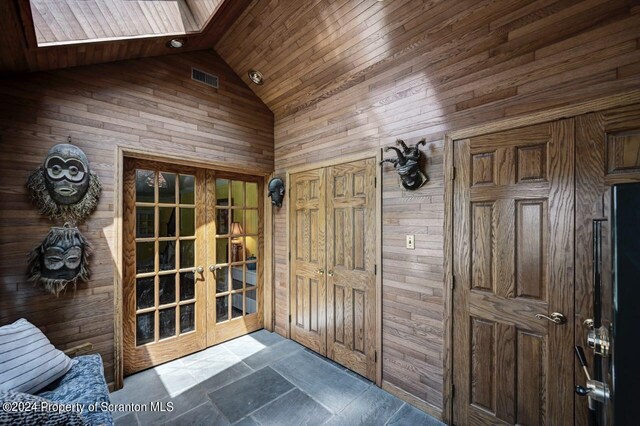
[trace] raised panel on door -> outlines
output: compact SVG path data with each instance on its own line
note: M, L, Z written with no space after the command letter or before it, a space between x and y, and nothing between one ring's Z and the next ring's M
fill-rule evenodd
M372 380L375 376L375 237L376 233L375 212L375 159L369 159L360 161L338 165L327 168L327 347L327 356L335 361Z
M324 168L290 175L290 236L291 240L290 321L291 338L321 354L326 356L326 312L325 265L325 173Z
M456 284L454 291L454 420L456 424L571 424L573 420L573 268L573 120L549 123L456 141L454 148L456 175L454 186L454 273ZM548 315L559 311L568 319L568 324L557 324L535 317L536 313Z
M196 268L205 264L206 257L205 248L205 173L201 170L167 164L127 159L125 163L124 182L123 253L124 257L123 284L124 371L125 375L180 357L204 348L206 344L206 300L205 275L196 272Z

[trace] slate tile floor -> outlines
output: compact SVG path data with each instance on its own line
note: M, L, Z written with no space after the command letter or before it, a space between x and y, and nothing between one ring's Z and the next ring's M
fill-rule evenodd
M276 334L262 330L125 378L125 388L111 394L112 403L144 403L154 401L173 402L174 411L113 412L116 425L283 425L334 425L338 426L375 425L442 425L442 423L384 391L365 379L295 343Z

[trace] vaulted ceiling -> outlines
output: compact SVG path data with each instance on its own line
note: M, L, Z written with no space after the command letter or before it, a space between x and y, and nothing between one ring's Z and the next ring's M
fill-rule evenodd
M253 90L279 118L308 108L353 86L389 71L402 64L396 75L387 77L389 81L401 80L402 76L424 70L431 85L448 84L460 76L471 77L475 71L489 68L498 64L529 60L537 49L592 28L600 26L637 12L637 0L308 0L254 0L214 48L248 85L247 71L252 68L261 71L265 78L263 86L249 85ZM454 63L459 63L458 70L444 75L438 71L451 68ZM410 92L400 91L396 96L412 96Z
M608 32L610 23L621 21L610 29L637 34L638 0L287 0L82 0L86 3L97 3L119 2L140 6L127 11L128 16L137 13L145 18L148 26L164 27L169 31L175 23L160 23L153 7L160 7L164 10L190 10L191 18L181 14L181 24L191 29L204 24L202 32L188 35L184 51L214 48L220 55L278 117L288 116L302 110L312 109L325 98L345 95L350 87L369 80L372 92L378 85L400 84L394 98L412 95L418 85L403 87L403 78L421 73L425 82L445 94L475 78L488 79L490 70L504 70L536 59L536 51L599 26ZM77 0L0 0L0 72L44 70L174 53L166 44L169 37L161 36L47 47L38 47L30 7L39 4L58 4ZM247 75L249 69L257 69L265 75L265 83L260 86L251 83ZM511 87L498 88L492 83L490 91L476 95L489 101ZM212 19L205 24L207 12L216 9ZM109 37L114 25L101 30ZM378 99L378 103L393 102L395 99ZM59 28L57 38L63 32L72 30ZM53 27L53 20L44 19Z

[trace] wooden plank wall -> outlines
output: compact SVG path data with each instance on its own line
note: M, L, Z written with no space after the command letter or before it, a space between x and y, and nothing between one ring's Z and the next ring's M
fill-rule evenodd
M107 380L113 382L114 284L114 197L116 146L145 150L157 155L189 157L202 162L209 161L242 165L250 172L258 171L267 173L273 169L273 115L213 51L127 61L103 65L29 74L0 81L0 157L5 165L0 176L0 325L24 317L40 327L56 346L66 348L87 341L94 343L94 350L102 354ZM80 229L95 247L91 262L92 277L90 283L79 285L76 292L70 291L56 299L25 280L27 253L42 241L52 223L38 212L31 202L25 186L28 174L40 165L51 145L65 142L70 134L73 142L84 150L104 186L98 209ZM220 76L220 89L213 89L190 80L191 65Z
M396 173L387 165L383 177L383 381L387 387L437 413L443 406L443 309L444 305L443 236L444 228L443 135L449 131L640 88L640 8L635 0L507 0L424 1L416 0L373 1L321 0L310 2L255 0L215 48L245 82L247 69L254 66L266 76L264 86L250 86L275 113L275 176L283 176L290 167L328 160L339 161L344 155L375 151L401 138L413 143L424 136L429 142L425 150L430 182L416 192L401 191ZM275 330L285 335L288 327L286 207L275 213ZM404 250L405 233L416 235L416 251Z

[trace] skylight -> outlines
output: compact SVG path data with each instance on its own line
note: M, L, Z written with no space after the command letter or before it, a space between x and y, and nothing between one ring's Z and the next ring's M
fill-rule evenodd
M183 35L200 32L210 20L223 0L30 0L31 8L38 46L45 46L160 36Z

